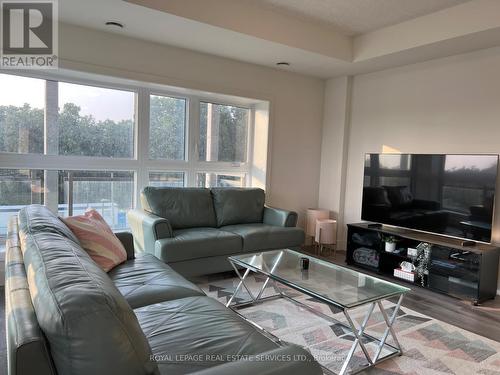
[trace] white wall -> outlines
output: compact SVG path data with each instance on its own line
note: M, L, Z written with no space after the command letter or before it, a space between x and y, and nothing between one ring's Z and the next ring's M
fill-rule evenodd
M347 160L344 219L346 223L360 221L364 154L368 152L382 152L386 148L408 153L500 153L500 47L451 57L353 77L350 116L350 122L347 126L349 142ZM495 242L500 243L500 204L497 203L495 215L497 219L494 225L493 238ZM340 119L335 125L340 128L345 128ZM339 103L329 103L334 107ZM323 166L327 162L322 160Z
M60 66L64 68L115 76L124 78L266 100L271 101L270 128L270 151L268 163L267 198L269 204L298 211L302 221L306 207L317 205L319 173L324 84L322 80L255 65L244 63L169 46L152 43L108 33L66 25L60 25Z

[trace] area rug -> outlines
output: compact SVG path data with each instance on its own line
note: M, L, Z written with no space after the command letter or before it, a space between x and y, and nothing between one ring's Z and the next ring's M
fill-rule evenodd
M402 356L393 357L362 373L386 375L396 374L413 375L464 374L500 375L500 343L432 318L409 309L402 306L399 312L394 327L404 352ZM239 313L281 339L304 347L324 366L337 373L355 337L340 323L334 323L288 300L280 298L238 310ZM204 277L194 280L208 295L224 304L229 300L239 280L229 273ZM316 300L288 288L283 288L287 294L326 315L334 318L341 322L345 322L344 315L334 307L329 307ZM368 323L367 333L380 338L385 328L382 315L376 308ZM254 295L261 287L265 279L259 275L248 276L247 284ZM359 367L365 360L359 347L352 362L353 368ZM364 316L365 308L360 308L352 312L351 316L359 325ZM367 338L364 342L371 356L376 348L375 342ZM262 296L276 295L277 291L270 282ZM235 302L241 302L250 299L243 287ZM389 314L394 310L394 303L385 302L384 306ZM394 343L388 338L387 343Z

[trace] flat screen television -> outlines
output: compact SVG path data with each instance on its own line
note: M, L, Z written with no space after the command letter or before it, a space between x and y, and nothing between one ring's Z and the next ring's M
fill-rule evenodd
M362 220L483 242L491 242L491 237L498 165L498 155L420 154L365 154L362 208Z

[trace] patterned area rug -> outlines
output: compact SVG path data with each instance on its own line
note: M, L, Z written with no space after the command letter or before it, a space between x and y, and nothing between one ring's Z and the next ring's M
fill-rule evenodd
M500 375L500 343L464 330L403 307L399 311L394 327L404 352L403 356L393 357L364 372L368 374L386 375L397 374L413 375L464 374ZM305 308L285 299L281 298L239 309L238 312L279 338L300 345L310 351L320 364L337 373L355 337L340 323L336 323L314 314ZM233 293L239 280L230 273L204 277L194 280L209 296L225 304ZM287 288L281 287L289 296L304 303L320 312L341 322L345 322L345 317L340 311L329 307L314 299ZM385 328L381 312L376 308L369 321L366 333L380 338ZM254 295L261 287L266 279L255 275L248 278L247 284ZM359 347L352 362L354 368L367 363ZM354 310L351 316L359 325L365 314L365 307ZM245 302L250 298L243 287L234 302ZM371 339L364 340L368 350L372 356L377 345ZM278 293L270 282L263 295L268 296ZM394 303L386 302L384 306L389 314L394 310ZM387 339L388 343L393 344L392 339ZM382 356L388 352L384 350Z

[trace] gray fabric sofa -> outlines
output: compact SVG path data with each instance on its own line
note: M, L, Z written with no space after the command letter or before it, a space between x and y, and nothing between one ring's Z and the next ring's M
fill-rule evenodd
M79 245L78 241L64 223L43 206L32 205L25 208L9 224L6 258L6 314L9 375L79 375L184 374L191 373L200 375L267 374L321 374L321 369L308 352L295 345L277 344L232 311L204 294L197 286L188 281L152 255L146 254L135 258L131 233L117 234L127 250L128 260L108 273L99 268ZM257 355L261 360L253 361Z
M141 209L128 211L128 219L134 238L136 251L153 254L183 275L190 276L226 271L232 269L226 257L233 254L287 248L297 248L305 241L303 229L295 227L298 215L294 212L265 206L265 194L262 189L252 188L170 188L146 187L141 193Z

